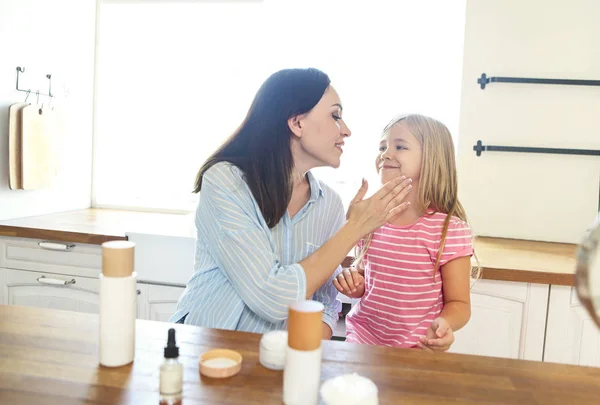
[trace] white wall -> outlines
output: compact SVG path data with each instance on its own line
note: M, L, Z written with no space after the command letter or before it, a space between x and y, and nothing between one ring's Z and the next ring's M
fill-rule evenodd
M0 49L1 53L0 76L0 220L89 207L91 190L92 134L92 114L94 58L95 20L96 0L1 0L0 5ZM16 66L27 68L20 78L20 87L38 89L47 93L47 73L52 74L53 93L57 95L55 105L62 107L65 114L65 130L60 143L70 150L61 152L63 159L54 185L51 189L30 191L8 189L8 108L12 103L24 101L25 94L15 90ZM29 101L35 101L35 96L30 96ZM40 101L47 99L40 97Z
M489 76L557 78L600 80L600 0L467 0L461 110L459 129L459 172L460 194L475 231L479 235L577 243L593 221L598 210L600 170L600 157L594 157L493 152L484 152L477 158L472 148L479 139L489 145L600 149L600 87L590 87L494 83L481 90L476 80L484 72Z

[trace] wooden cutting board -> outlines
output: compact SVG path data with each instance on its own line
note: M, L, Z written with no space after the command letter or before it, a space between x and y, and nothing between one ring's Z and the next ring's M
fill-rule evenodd
M29 105L29 103L15 103L9 107L9 132L8 136L9 140L9 186L11 190L22 189L21 160L21 152L22 128L22 110L24 107Z
M31 190L51 187L54 181L56 170L56 124L55 115L52 109L48 108L42 108L38 105L28 105L22 109L21 119L22 117L21 160L22 188L26 190Z

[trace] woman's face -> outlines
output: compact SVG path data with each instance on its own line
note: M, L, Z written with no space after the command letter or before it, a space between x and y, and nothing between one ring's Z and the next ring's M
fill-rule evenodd
M330 166L335 168L339 167L345 139L352 134L342 117L342 106L339 96L333 87L329 86L316 106L309 112L290 120L290 128L295 136L293 143L296 147L295 162L297 166L302 166L307 170L315 167Z

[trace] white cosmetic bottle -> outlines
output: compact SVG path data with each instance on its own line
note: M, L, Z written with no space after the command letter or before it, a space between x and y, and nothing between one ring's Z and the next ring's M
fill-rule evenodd
M322 338L322 317L324 306L320 302L308 300L294 303L289 307L288 324L288 342L285 360L284 374L283 401L285 405L318 405L322 352L321 344Z
M127 241L110 241L102 244L102 272L99 277L100 283L99 346L99 363L106 367L119 367L133 362L135 354L136 289L136 274L134 270L134 243Z

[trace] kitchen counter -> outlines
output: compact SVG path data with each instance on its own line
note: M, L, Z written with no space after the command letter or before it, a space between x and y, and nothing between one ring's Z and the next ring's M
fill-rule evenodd
M79 243L99 244L111 240L127 240L126 232L151 233L167 236L174 236L195 237L194 214L169 214L120 210L98 209L85 209L0 221L0 235L5 236L20 237Z
M258 348L261 335L248 333L200 328L193 326L138 320L136 324L136 352L133 364L117 368L98 367L97 357L98 315L26 307L0 306L0 403L24 405L128 404L157 404L159 399L158 386L158 372L169 327L175 327L184 369L183 405L232 404L256 405L281 404L283 372L266 369L258 363ZM596 368L446 353L429 353L408 349L397 349L324 341L321 380L347 373L356 372L373 380L378 387L380 404L455 404L506 405L597 404L600 397L600 369ZM226 348L239 351L243 357L242 371L229 379L215 380L199 376L198 359L200 354L213 348Z
M127 239L127 233L140 233L154 235L195 238L194 214L167 214L100 209L80 210L25 218L0 221L0 235L81 243L100 244L108 240ZM578 245L482 237L475 241L475 250L481 266L483 279L574 286L575 256ZM347 258L345 264L351 263L351 258Z

